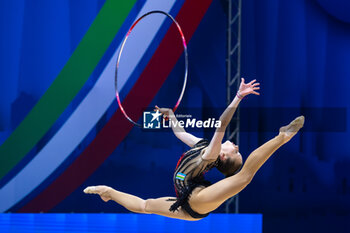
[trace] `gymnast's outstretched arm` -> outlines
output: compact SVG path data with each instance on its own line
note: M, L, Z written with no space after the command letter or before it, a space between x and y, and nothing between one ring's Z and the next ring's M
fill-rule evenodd
M190 147L193 147L196 143L200 141L201 139L185 131L185 129L179 124L177 119L172 109L166 108L160 108L157 106L155 106L157 111L158 110L164 115L162 116L166 116L171 123L171 127L176 137L186 144Z
M241 78L241 83L238 91L235 97L220 117L221 125L219 128L217 128L211 141L208 147L201 158L209 160L215 159L218 157L221 150L221 145L223 138L225 134L225 131L233 116L241 100L241 99L250 94L260 95L256 90L260 90L259 83L255 83L256 79L246 84L244 78Z

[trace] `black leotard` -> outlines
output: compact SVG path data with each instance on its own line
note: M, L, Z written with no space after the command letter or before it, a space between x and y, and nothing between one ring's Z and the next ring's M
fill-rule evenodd
M212 184L210 182L204 179L204 173L217 165L218 159L210 160L204 160L202 157L203 153L203 149L207 148L209 144L209 140L203 139L197 143L189 150L182 155L177 164L173 179L177 198L175 203L170 207L170 211L176 211L180 206L189 213L192 217L197 218L202 218L210 214L201 214L197 213L191 209L188 203L189 197L194 189L200 186L204 186L206 187Z

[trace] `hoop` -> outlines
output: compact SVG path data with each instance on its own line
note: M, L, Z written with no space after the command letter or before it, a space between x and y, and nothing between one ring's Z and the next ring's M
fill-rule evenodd
M128 39L130 33L140 20L147 16L151 14L155 14L157 13L165 15L173 21L177 27L179 33L180 33L182 40L184 49L185 63L185 70L183 86L179 97L173 109L173 112L175 112L179 105L181 101L186 87L188 72L188 59L187 46L185 38L181 28L177 21L169 14L165 12L157 10L153 11L151 11L147 13L146 13L140 17L133 23L125 37L122 43L118 54L115 72L115 88L116 96L119 107L123 114L126 118L128 120L132 123L137 126L142 127L140 124L134 121L128 116L121 103L117 86L117 77L120 59L123 49L127 39Z

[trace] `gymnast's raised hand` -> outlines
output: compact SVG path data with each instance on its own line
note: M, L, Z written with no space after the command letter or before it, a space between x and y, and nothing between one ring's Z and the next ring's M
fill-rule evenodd
M244 97L249 94L261 95L255 90L259 90L260 89L259 84L260 86L260 83L256 83L256 79L255 79L250 82L246 84L244 78L241 78L241 81L238 93L236 93L242 97Z

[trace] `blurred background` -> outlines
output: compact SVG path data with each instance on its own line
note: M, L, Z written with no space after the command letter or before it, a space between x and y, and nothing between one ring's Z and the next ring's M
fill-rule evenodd
M96 0L83 1L1 0L0 8L0 211L8 213L36 213L40 212L59 213L112 213L129 211L114 203L104 203L97 197L84 195L82 191L88 185L104 184L144 198L174 196L172 177L177 160L188 147L179 141L169 130L147 131L133 126L121 113L115 98L114 73L117 51L131 24L141 15L151 10L162 10L176 17L184 32L188 45L189 72L187 86L178 112L204 119L214 116L218 117L234 96L240 75L248 80L257 79L261 84L261 95L248 97L242 101L240 111L227 133L239 146L244 159L256 148L275 135L280 127L302 113L306 118L305 129L289 143L280 149L259 171L249 186L240 193L239 197L217 209L215 213L263 213L263 232L350 232L350 139L348 110L350 97L350 3L345 0L270 0L266 1L250 0L176 0L134 0L130 1ZM142 109L155 106L174 107L184 81L184 57L181 39L171 21L162 15L150 15L137 25L126 42L118 73L118 87L126 110L134 120L142 121ZM212 136L213 130L192 130L195 136L208 138ZM207 178L214 182L224 177L216 171L210 171Z

